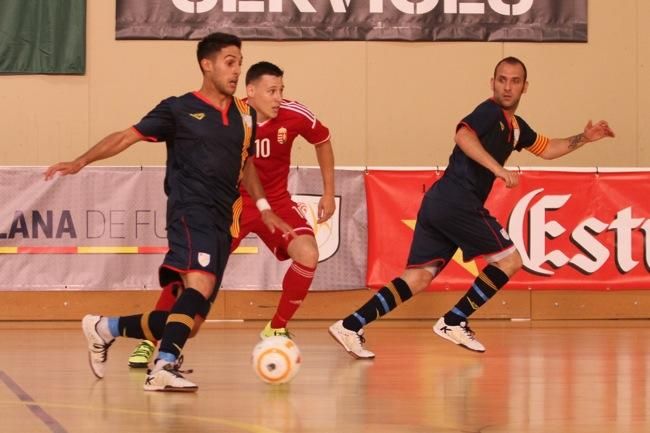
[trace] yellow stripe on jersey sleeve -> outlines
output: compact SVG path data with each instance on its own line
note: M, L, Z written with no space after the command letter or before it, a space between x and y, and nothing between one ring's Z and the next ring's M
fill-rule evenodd
M242 117L244 130L244 140L242 144L242 149L240 170L238 178L238 183L243 179L243 173L244 165L248 157L248 151L253 131L252 119L250 118L251 114L250 107L247 103L235 97L234 96L234 101L236 106ZM249 116L248 117L249 122L246 121L245 116Z
M233 238L239 237L240 227L240 220L243 208L243 200L241 196L236 199L236 200L233 204L232 209L232 213L233 217L231 226L230 227L230 233Z
M237 107L240 112L241 113L250 115L250 108L247 103L235 97L234 100Z
M538 156L542 154L547 147L549 143L549 138L543 135L539 134L538 133L536 141L534 142L532 146L528 147L527 150L534 154Z

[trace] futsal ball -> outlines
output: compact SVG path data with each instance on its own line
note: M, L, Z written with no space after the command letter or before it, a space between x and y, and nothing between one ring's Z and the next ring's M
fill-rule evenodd
M279 384L288 382L298 373L301 363L301 356L300 351L295 342L288 338L280 336L275 336L264 339L253 348L252 357L253 370L262 381L272 384Z

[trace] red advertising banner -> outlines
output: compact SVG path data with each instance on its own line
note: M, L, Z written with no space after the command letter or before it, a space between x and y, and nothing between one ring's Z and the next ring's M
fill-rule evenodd
M584 290L650 289L650 219L650 204L647 198L650 194L650 172L619 172L597 173L540 171L523 171L520 178L520 185L513 189L506 189L501 181L496 181L486 206L505 228L522 256L524 267L508 284L509 289L559 289ZM365 179L368 209L368 259L367 284L371 287L379 287L402 273L405 267L419 205L427 188L442 176L442 171L369 171ZM430 290L466 289L478 271L487 264L481 259L464 263L458 251L455 257L431 285Z

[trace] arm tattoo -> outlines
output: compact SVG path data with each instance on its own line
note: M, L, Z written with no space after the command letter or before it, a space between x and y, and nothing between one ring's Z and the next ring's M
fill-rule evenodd
M569 144L569 149L574 150L578 148L583 145L586 141L584 136L585 135L581 133L579 134L578 134L568 138Z

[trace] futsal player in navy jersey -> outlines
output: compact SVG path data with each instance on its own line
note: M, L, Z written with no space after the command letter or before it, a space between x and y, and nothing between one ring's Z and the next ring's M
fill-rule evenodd
M480 104L457 125L454 148L443 176L426 193L417 216L417 221L405 271L383 287L365 304L352 314L330 326L329 333L355 358L373 358L375 354L364 348L363 328L373 321L388 313L420 291L424 290L449 262L459 247L466 261L482 255L488 263L456 305L437 321L433 327L434 333L447 340L475 352L484 352L485 348L476 338L468 323L469 317L499 291L522 266L522 259L505 230L484 206L495 179L501 179L509 189L519 184L518 172L505 169L504 165L512 151L525 149L544 159L555 159L571 152L590 142L615 136L606 121L588 122L582 133L563 139L550 139L536 132L520 117L515 115L521 97L528 87L526 66L516 57L506 57L497 63L491 83L493 96Z
M244 187L239 187L243 202L238 236L233 237L231 248L233 252L249 233L255 233L265 244L278 260L293 260L282 279L282 293L274 314L260 334L261 338L280 336L291 338L287 325L306 297L314 277L318 261L318 249L313 228L308 223L298 205L292 201L287 185L290 167L292 146L296 137L301 136L314 146L322 176L323 186L323 195L319 201L317 225L326 221L334 214L336 207L334 197L334 156L329 130L307 107L296 101L284 99L284 71L270 62L262 61L251 66L246 74L247 103L256 110L257 117L255 166L267 198L274 212L292 227L296 237L286 238L280 231L271 232L260 218L260 214L255 201ZM143 339L128 359L129 367L146 368L155 350L155 342ZM169 310L175 302L174 285L165 285L156 304L156 310Z
M165 99L134 126L107 136L74 161L55 164L46 170L45 177L50 180L57 172L63 175L73 174L92 162L107 158L121 152L140 140L166 142L167 162L164 189L167 196L167 233L169 249L159 270L160 285L175 284L182 290L171 311L154 311L131 316L111 317L88 315L83 318L82 327L88 343L90 366L96 377L103 378L108 350L116 337L122 336L160 341L159 353L153 368L147 373L144 389L148 391L196 391L198 386L184 378L178 369L181 352L188 338L196 332L207 316L220 284L230 251L231 239L237 236L237 223L242 206L238 188L241 181L258 205L262 219L271 232L278 230L292 237L292 228L271 211L250 156L255 153L254 143L257 114L245 102L233 97L241 71L242 56L240 38L229 34L213 33L200 40L197 49L197 57L203 77L201 90Z

